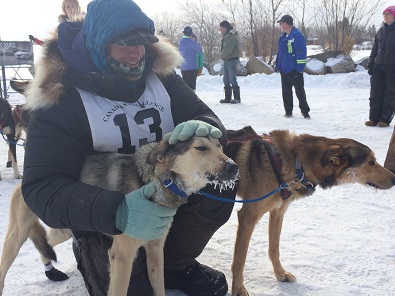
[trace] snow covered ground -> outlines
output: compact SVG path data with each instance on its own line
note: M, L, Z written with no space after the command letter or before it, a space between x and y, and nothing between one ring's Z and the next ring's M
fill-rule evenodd
M326 190L318 189L315 195L293 203L285 215L280 248L283 267L298 278L295 283L283 283L276 281L267 253L267 216L256 227L250 246L245 271L245 284L251 296L277 295L310 296L380 295L384 296L395 295L395 188L383 191L360 185L346 185ZM241 90L242 105L219 104L219 100L223 97L223 86L221 78L205 75L198 78L197 93L217 114L228 129L237 129L250 124L259 134L276 129L289 129L299 133L307 133L329 137L349 137L368 145L376 154L379 163L383 164L393 128L366 127L363 122L368 119L369 99L369 76L365 70L352 73L320 76L305 75L307 97L311 110L311 120L304 119L300 114L296 98L293 118L285 118L281 95L280 74L264 75L257 74L238 78ZM80 296L87 295L82 279L77 269L71 249L71 240L55 247L59 260L55 266L67 273L71 279L60 283L52 283L45 277L39 256L29 240L22 248L7 276L3 295L73 295ZM232 275L230 270L237 223L237 211L241 206L236 204L231 218L214 236L198 260L223 271L231 284ZM11 191L21 181L13 179L12 169L5 167L7 147L5 141L0 141L0 169L3 179L0 183L0 252L8 225L8 210ZM24 98L17 94L11 94L9 99L12 104L23 102ZM23 149L18 146L19 166L23 169ZM168 291L167 296L180 296L185 294L177 291ZM354 61L360 60L354 53ZM357 53L366 56L367 52Z

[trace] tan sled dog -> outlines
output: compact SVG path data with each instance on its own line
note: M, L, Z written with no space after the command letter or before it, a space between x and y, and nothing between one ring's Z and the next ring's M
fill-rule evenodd
M275 130L266 136L258 136L249 126L239 131L228 131L228 137L235 142L228 144L224 152L238 164L240 173L237 195L245 200L249 200L261 197L274 190L283 182L288 184L288 191L280 191L258 202L244 204L238 214L239 222L232 266L233 277L232 290L232 296L245 296L249 294L243 284L243 272L250 240L255 226L266 212L270 213L269 226L269 257L273 265L275 275L279 281L292 282L297 279L282 267L279 256L279 246L283 217L290 203L296 199L313 194L315 186L319 186L323 189L342 184L355 183L370 185L380 189L388 189L395 185L395 175L377 163L373 152L366 146L354 140L345 138L333 139L305 134L297 135L286 130Z
M12 115L14 119L15 125L15 135L16 139L21 139L25 145L26 139L22 139L23 132L25 137L27 137L27 130L31 115L29 110L25 108L27 104L21 104L14 107L12 111ZM10 80L10 85L12 89L23 95L24 95L26 91L30 84L30 80L21 81L15 80Z
M115 190L126 194L141 187L145 183L152 182L156 183L157 191L151 199L159 204L173 208L178 207L187 200L176 195L163 185L163 180L171 180L188 195L196 192L212 182L225 187L234 185L238 175L237 165L223 153L222 148L218 140L210 137L194 137L188 141L170 145L165 141L145 145L132 155L109 153L101 153L87 157L80 178L82 182L109 190ZM165 296L163 268L163 246L167 235L167 231L160 240L144 241L132 238L125 235L113 235L113 244L109 251L110 267L110 283L108 295L126 295L129 284L133 261L140 246L144 246L147 253L147 262L149 277L155 296ZM51 259L55 259L52 248L46 242L45 232L36 215L32 213L25 203L21 194L20 185L14 191L11 202L9 226L4 244L0 272L0 295L3 288L6 274L26 239L30 237L42 256L43 263L47 263ZM70 238L70 230L51 230L49 242L54 245Z

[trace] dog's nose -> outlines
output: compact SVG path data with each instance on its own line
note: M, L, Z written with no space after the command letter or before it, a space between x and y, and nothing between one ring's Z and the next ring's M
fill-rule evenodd
M231 176L236 177L238 174L238 167L236 163L232 161L227 161L225 165L225 169L227 173L228 172Z

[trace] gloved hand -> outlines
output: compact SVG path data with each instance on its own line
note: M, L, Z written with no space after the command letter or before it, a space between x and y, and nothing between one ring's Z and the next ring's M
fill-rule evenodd
M34 42L36 38L32 35L29 35L29 37L30 41Z
M119 206L116 213L116 227L125 235L142 240L151 240L160 238L166 230L168 225L171 223L176 212L176 209L169 208L155 203L149 200L148 200L156 191L155 184L151 182L127 194Z
M197 76L201 76L203 68L199 68L197 74Z
M368 74L371 75L373 74L373 69L374 68L370 67L368 69Z
M190 139L194 135L202 137L211 136L218 139L222 136L222 132L217 128L205 122L198 120L188 120L190 121L183 122L177 125L173 131L173 132L166 134L163 138L164 141L168 141L170 145L174 145L179 141L186 141Z

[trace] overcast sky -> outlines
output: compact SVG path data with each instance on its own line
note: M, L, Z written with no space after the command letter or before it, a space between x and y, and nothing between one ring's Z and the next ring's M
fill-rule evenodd
M61 6L62 0L1 0L0 9L0 38L4 41L28 41L28 35L31 34L38 38L44 38L58 26L58 16L61 12ZM152 18L163 11L173 12L178 5L178 0L135 0L145 13ZM395 0L387 0L379 11L375 25L379 26L382 20L381 13L388 5L395 5ZM90 0L80 0L80 4L86 12L86 7Z
M49 32L53 31L58 24L58 17L62 12L61 8L62 0L1 0L0 5L0 36L2 41L28 41L28 35L31 34L38 38L43 38L47 36ZM177 5L177 0L134 0L146 14L152 18L155 14L159 14L163 11L173 11ZM92 0L79 0L81 7L86 11L87 4Z

